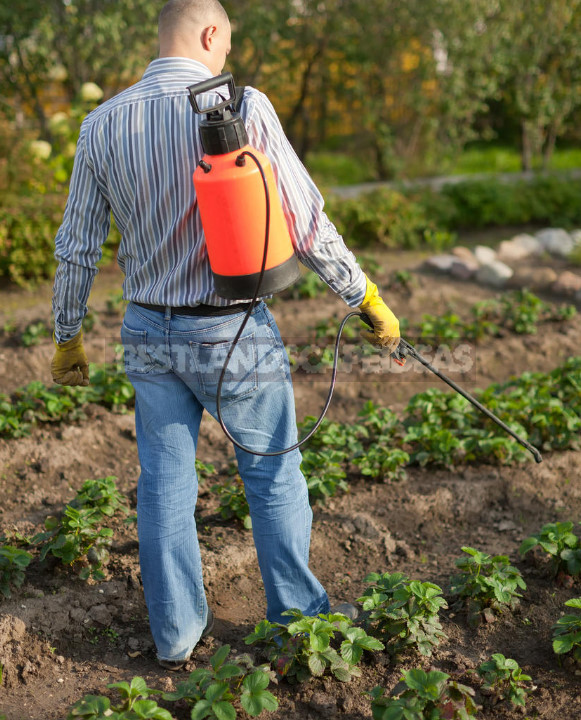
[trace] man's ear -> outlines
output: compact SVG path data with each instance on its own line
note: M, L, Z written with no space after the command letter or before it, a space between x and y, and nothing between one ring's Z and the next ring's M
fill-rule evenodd
M212 42L213 42L217 29L217 28L214 24L203 29L201 35L201 42L202 46L206 51L210 51Z

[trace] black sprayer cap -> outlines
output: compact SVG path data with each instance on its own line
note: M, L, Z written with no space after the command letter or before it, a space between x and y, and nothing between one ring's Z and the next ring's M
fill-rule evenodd
M190 104L197 114L205 114L206 118L200 122L200 135L204 152L209 155L216 155L225 154L239 149L248 144L248 138L242 117L234 109L236 98L236 91L231 73L225 73L221 75L188 87ZM225 101L208 108L200 108L197 101L197 96L228 84L229 96Z

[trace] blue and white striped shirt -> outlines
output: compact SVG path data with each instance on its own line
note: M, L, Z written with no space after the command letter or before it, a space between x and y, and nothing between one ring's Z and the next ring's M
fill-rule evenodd
M149 304L191 307L201 303L219 306L231 304L215 292L192 180L192 174L203 154L198 131L199 116L189 106L187 86L212 77L208 67L192 59L172 57L153 60L139 82L101 105L86 117L81 127L64 219L55 240L58 267L55 276L53 304L57 342L65 341L79 332L98 261L110 227L111 211L122 237L117 260L125 275L123 290L125 299ZM247 86L241 108L251 145L266 155L271 161L295 251L301 262L314 271L350 306L360 305L365 293L365 277L355 258L323 211L323 199L285 136L273 106L264 94ZM212 104L211 96L202 96L202 102Z

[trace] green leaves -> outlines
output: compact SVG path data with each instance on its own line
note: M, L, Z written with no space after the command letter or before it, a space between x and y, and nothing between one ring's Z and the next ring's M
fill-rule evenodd
M108 549L112 541L113 532L110 528L102 527L103 519L115 514L118 509L127 512L126 501L116 488L114 477L110 476L103 479L86 481L74 500L64 510L60 517L50 516L45 520L45 532L39 533L32 538L32 543L40 546L40 561L44 560L49 553L60 559L63 564L75 567L81 579L85 580L91 577L98 581L105 577L102 567L109 559Z
M369 694L372 699L372 713L374 720L447 720L468 720L475 717L478 708L473 699L475 693L472 688L450 680L450 676L440 671L425 672L421 669L411 669L403 673L402 682L392 691L396 697L385 698L383 688L377 686Z
M581 664L581 614L570 614L561 616L553 626L553 649L556 654L565 654L572 652L575 660ZM565 606L581 610L581 598L573 598L565 602Z
M218 494L220 501L220 515L225 519L235 518L239 520L245 529L251 529L252 525L248 503L246 499L243 482L239 475L235 475L227 484L223 485L216 484L212 487L212 491Z
M311 676L320 677L328 670L341 682L349 682L352 676L360 674L357 665L361 660L364 650L381 650L385 645L369 635L361 628L353 627L350 619L339 613L314 616L304 616L299 610L290 610L283 614L295 618L287 625L262 621L257 625L254 632L245 638L246 644L261 644L265 646L268 658L273 664L278 674L290 678L296 678L299 682ZM336 639L337 634L343 638L338 652Z
M499 653L494 653L488 661L484 662L478 667L477 672L484 680L483 688L494 690L500 698L508 700L515 705L525 707L527 693L535 689L529 686L531 679L529 675L524 674L516 661Z
M400 573L379 575L374 573L366 577L366 581L373 583L357 601L363 603L363 609L367 612L366 627L372 635L379 637L386 642L388 651L396 656L409 648L415 649L423 655L430 656L434 647L446 636L439 621L439 610L448 606L438 586L428 582L410 581Z
M501 612L505 607L514 608L522 596L516 588L526 589L526 585L519 570L511 565L507 556L491 556L469 547L463 547L462 551L468 555L458 558L454 564L463 571L451 578L451 591L453 595L458 595L469 607L471 620L477 623L481 611L488 608Z
M263 669L256 669L250 664L251 672L247 672L240 663L227 663L226 660L230 652L230 645L224 645L217 650L210 660L211 669L199 668L193 671L186 680L178 684L175 692L163 694L163 699L171 701L184 700L192 706L191 715L192 720L201 720L208 717L217 720L234 720L236 716L235 702L238 698L244 710L253 716L259 715L263 710L274 711L278 706L278 700L267 690L270 680L269 674ZM264 637L266 628L264 624L258 634Z
M118 690L122 697L122 704L113 707L108 697L88 695L73 705L67 716L67 720L74 720L79 717L88 720L102 720L107 717L113 720L173 720L172 715L166 709L159 707L155 701L146 699L153 694L160 694L161 691L148 688L142 677L134 677L130 683L124 682L112 683L106 687Z
M7 598L11 598L11 586L20 587L24 581L25 575L25 570L31 562L32 555L26 551L10 545L0 545L0 594Z
M581 540L572 532L573 522L557 522L545 524L539 533L526 538L520 545L519 554L524 555L532 549L538 546L550 556L555 575L560 571L566 571L571 575L578 575L581 571Z

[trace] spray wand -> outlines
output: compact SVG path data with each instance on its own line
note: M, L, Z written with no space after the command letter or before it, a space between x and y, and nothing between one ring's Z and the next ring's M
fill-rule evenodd
M499 418L469 393L458 385L436 368L427 360L408 342L402 337L396 350L391 356L398 364L403 365L407 357L410 356L422 364L446 383L466 399L479 410L493 421L531 453L537 463L542 463L542 457L539 450L522 438ZM360 316L362 320L372 328L373 325L369 317L363 312Z

